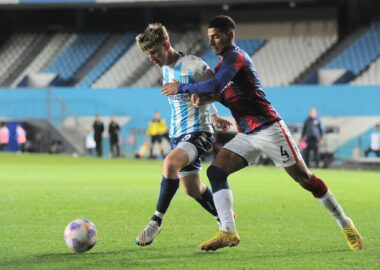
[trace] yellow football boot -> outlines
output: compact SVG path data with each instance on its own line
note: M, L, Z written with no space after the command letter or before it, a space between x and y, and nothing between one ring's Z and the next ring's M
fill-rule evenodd
M359 251L363 249L364 247L362 238L354 225L352 221L351 222L351 223L341 230L346 239L349 247L352 251Z
M237 233L228 233L223 231L219 231L214 237L207 241L201 244L199 247L202 250L208 251L210 250L214 251L221 248L228 247L233 247L238 245L240 241L240 239Z

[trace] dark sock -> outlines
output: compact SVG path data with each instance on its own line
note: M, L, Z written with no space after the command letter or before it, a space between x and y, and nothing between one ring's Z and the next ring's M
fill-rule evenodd
M160 227L162 223L162 218L159 217L155 215L153 215L151 219L152 221L156 221L157 222Z
M165 214L169 206L171 201L175 194L179 186L179 179L169 179L163 176L162 179L160 190L160 192L156 208L159 213ZM162 220L159 216L153 215L152 220L156 221L161 225Z
M201 204L203 208L207 210L208 212L214 216L217 216L217 213L215 205L213 200L213 196L211 191L207 186L206 189L204 193L198 198L195 200L200 204Z
M227 179L228 175L228 174L221 169L215 166L211 165L207 170L207 175L210 182L212 188L212 192L214 193L220 190L225 189L230 189L229 186Z

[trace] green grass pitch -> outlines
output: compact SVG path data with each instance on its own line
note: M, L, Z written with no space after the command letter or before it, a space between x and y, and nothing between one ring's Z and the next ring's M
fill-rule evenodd
M0 154L0 269L215 269L380 269L380 172L372 171L318 170L315 172L326 181L344 208L347 214L353 218L365 241L365 251L355 253L350 251L335 222L311 195L303 190L287 176L283 170L270 167L247 168L231 176L230 183L234 192L237 221L241 242L238 247L225 249L214 252L205 252L198 250L198 244L216 234L216 223L195 201L183 193L182 188L178 191L164 220L162 232L152 245L144 248L137 246L134 242L135 237L144 227L155 209L161 178L161 162L123 159L113 160L89 158L73 158L64 156ZM68 222L79 217L87 217L96 224L99 235L98 243L91 251L83 254L75 254L64 245L63 232ZM203 169L203 181L209 184Z

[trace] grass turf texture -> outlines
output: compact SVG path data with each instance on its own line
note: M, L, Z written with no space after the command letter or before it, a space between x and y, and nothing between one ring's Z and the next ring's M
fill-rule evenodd
M356 253L350 251L335 222L316 201L289 178L283 170L271 167L247 168L233 175L230 181L235 197L235 210L238 216L237 224L241 240L240 246L208 253L198 250L197 245L213 236L217 229L215 221L192 199L179 189L164 220L162 232L152 245L144 248L137 246L134 242L135 237L144 227L155 209L161 178L161 161L112 160L85 158L73 158L64 156L0 154L0 160L0 269L205 269L380 269L380 217L379 213L380 197L380 173L372 171L353 171L321 170L315 172L326 181L345 209L347 214L353 218L365 241L365 251ZM87 217L96 224L99 235L98 244L89 252L79 255L68 250L63 241L63 231L68 222L80 217ZM207 178L202 170L203 181L208 184Z

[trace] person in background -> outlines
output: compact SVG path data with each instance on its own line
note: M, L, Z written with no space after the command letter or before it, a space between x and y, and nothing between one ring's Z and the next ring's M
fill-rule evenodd
M16 127L16 139L18 146L18 151L25 152L25 146L27 142L26 132L24 128L19 124Z
M0 126L0 151L6 151L9 141L9 130L5 122L2 122Z
M152 158L156 157L153 155L153 150L155 143L158 143L159 145L161 157L164 158L165 156L162 141L163 136L167 133L167 128L166 124L165 119L161 118L161 116L159 112L154 112L154 114L153 118L149 123L149 125L146 134L151 137L150 152L150 153L149 157Z
M112 155L112 157L120 157L120 153L119 138L120 127L118 123L115 121L114 117L111 117L111 121L110 121L108 129L110 142L110 148Z
M369 154L373 152L377 157L380 157L380 124L377 124L371 134L370 141L370 146L365 152L365 157L368 157Z
M102 121L100 119L99 115L96 115L95 121L94 121L93 125L94 135L94 139L96 143L96 148L97 156L100 157L102 156L102 135L104 131L104 125Z
M95 155L96 147L96 143L94 139L94 133L91 131L87 134L85 144L87 152L87 153L89 156L93 156Z
M323 127L321 122L317 115L317 111L316 108L311 108L309 112L309 116L305 121L303 126L301 138L301 142L305 142L306 146L304 150L305 162L308 167L310 167L310 153L313 152L316 168L319 168L320 157L319 152L319 147L323 140Z

